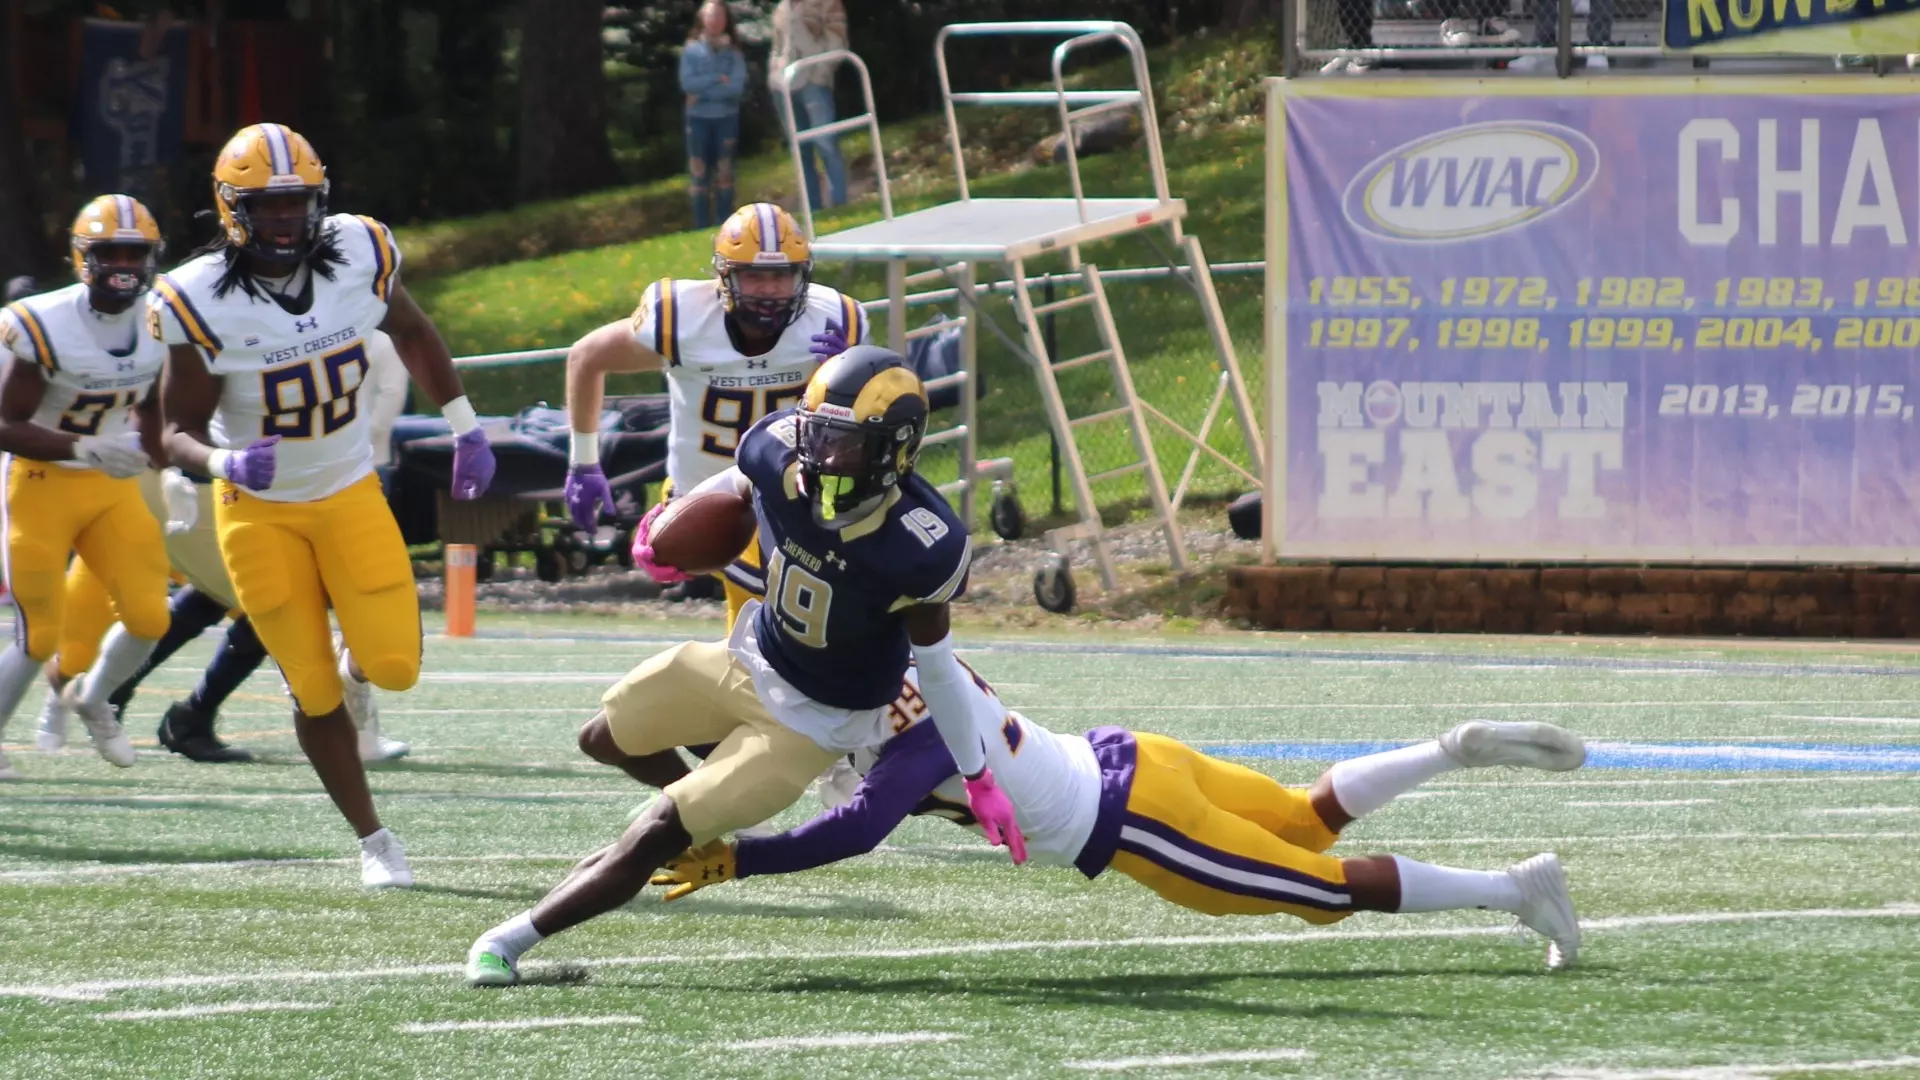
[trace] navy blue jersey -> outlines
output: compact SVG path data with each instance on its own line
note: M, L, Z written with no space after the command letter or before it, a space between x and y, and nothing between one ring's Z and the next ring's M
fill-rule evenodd
M917 604L950 602L965 590L971 543L966 526L934 487L916 475L907 475L878 511L838 532L815 523L809 502L800 493L796 451L797 416L792 408L769 414L740 440L735 463L752 483L767 590L754 627L762 654L778 674L814 701L837 708L868 709L890 705L898 695L911 650L902 611Z

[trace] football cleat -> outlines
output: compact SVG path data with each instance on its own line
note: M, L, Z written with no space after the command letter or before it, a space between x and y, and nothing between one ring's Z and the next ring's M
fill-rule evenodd
M1440 745L1449 758L1465 768L1509 766L1555 771L1567 771L1579 768L1585 761L1585 747L1580 737L1556 725L1540 722L1506 722L1483 720L1471 720L1458 725L1440 737Z
M53 753L62 750L66 744L68 736L68 727L72 712L65 704L59 690L50 690L39 718L35 739L36 750L43 753Z
M1549 939L1547 966L1552 971L1572 966L1580 948L1581 932L1562 866L1554 853L1543 853L1508 868L1505 872L1519 885L1523 900L1517 915L1522 924Z
M22 775L13 767L9 758L4 750L0 750L0 782L13 781L18 781L23 779Z
M379 711L371 683L353 676L351 657L341 636L336 633L335 638L339 674L343 685L343 703L358 733L359 754L363 762L390 761L406 756L410 751L409 743L385 738L380 733Z
M80 718L87 730L94 747L103 759L118 767L127 768L135 765L136 755L130 740L115 717L112 707L105 703L89 705L79 699L79 692L84 679L78 678L70 682L61 694L62 703Z
M470 948L466 966L466 975L469 986L479 988L512 986L520 981L516 962L494 951L495 946L483 937Z
M157 738L161 746L174 753L199 763L242 763L254 761L253 755L249 751L226 744L215 735L213 718L194 709L184 702L176 702L169 706L158 727Z
M383 828L360 840L363 886L370 888L406 888L414 885L414 878L401 843L389 830Z

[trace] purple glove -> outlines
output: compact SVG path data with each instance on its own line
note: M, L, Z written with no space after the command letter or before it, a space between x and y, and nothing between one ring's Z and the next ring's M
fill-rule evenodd
M600 465L570 465L563 492L563 499L571 519L577 528L584 530L594 529L598 523L599 509L603 504L610 512L614 507L614 499L610 486Z
M482 429L476 428L456 438L451 484L452 495L457 500L471 500L483 494L490 485L496 471L496 462L485 433Z
M810 350L813 355L823 362L846 351L849 346L846 338L845 329L836 322L829 320L824 332L812 336Z
M281 436L276 435L255 442L244 449L232 454L227 463L228 478L232 483L249 490L258 491L270 488L276 472L274 447L281 441Z
M1024 836L1017 824L1013 805L994 779L989 769L983 769L979 776L964 780L964 786L971 811L983 830L989 842L997 846L1004 841L1009 848L1015 866L1023 864L1027 858Z
M649 534L654 521L665 510L666 502L654 504L643 517L636 528L632 549L632 555L636 566L643 570L658 584L669 585L690 580L690 576L676 568L659 564L654 561L654 552L649 540Z

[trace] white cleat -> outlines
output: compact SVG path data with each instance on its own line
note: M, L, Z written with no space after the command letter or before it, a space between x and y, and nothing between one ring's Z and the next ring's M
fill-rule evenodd
M414 885L414 877L400 842L389 830L383 828L360 840L363 886L370 888L406 888Z
M1559 970L1573 965L1580 947L1581 932L1562 866L1554 853L1543 853L1507 868L1506 872L1519 886L1523 899L1517 916L1524 925L1549 939L1547 966L1549 970Z
M1483 720L1471 720L1458 725L1440 737L1440 745L1449 758L1465 768L1509 766L1555 771L1568 771L1579 768L1585 762L1586 750L1580 737L1556 725L1540 722L1507 722Z
M406 756L410 751L409 743L385 738L380 733L379 711L370 682L355 678L352 672L351 657L340 636L336 634L335 640L338 659L338 670L343 686L343 703L358 733L359 754L363 762L391 761Z
M127 768L135 765L136 755L130 740L114 716L111 706L105 703L94 705L84 704L79 697L80 688L85 680L77 677L67 685L61 696L62 704L78 716L87 730L94 747L101 757L116 767Z
M0 782L19 781L23 779L22 775L14 768L4 750L0 750Z
M476 941L470 949L466 965L466 976L469 986L477 988L505 987L517 984L520 980L517 963L496 950L494 944L485 938Z
M66 706L59 691L50 690L39 718L35 739L36 750L43 753L55 753L63 749L67 743L69 722L72 715L71 709Z

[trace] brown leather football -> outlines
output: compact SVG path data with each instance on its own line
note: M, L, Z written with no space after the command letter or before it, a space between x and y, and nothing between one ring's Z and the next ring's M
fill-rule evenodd
M757 526L751 499L726 490L711 490L674 498L650 527L648 539L653 549L655 562L691 574L717 573L728 565L750 544Z

